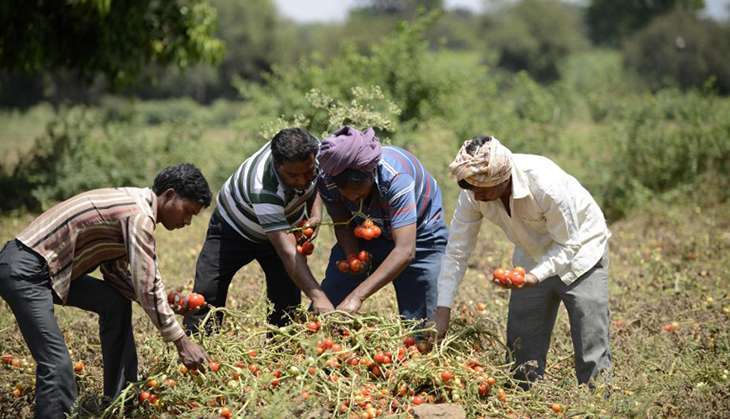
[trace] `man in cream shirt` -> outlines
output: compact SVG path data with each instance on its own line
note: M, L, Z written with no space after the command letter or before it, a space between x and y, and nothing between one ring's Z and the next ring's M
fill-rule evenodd
M486 218L499 226L515 245L513 264L526 268L525 287L511 290L507 328L508 360L515 362L515 378L529 382L543 376L551 335L561 300L568 311L575 358L576 376L580 384L589 383L599 372L610 369L608 289L608 242L610 235L603 213L588 191L573 177L566 173L552 161L542 156L512 153L494 137L479 137L465 142L449 168L462 189L449 230L449 238L439 277L437 309L434 318L439 335L443 337L448 329L450 310L456 291L465 273L467 262L474 248L482 219Z

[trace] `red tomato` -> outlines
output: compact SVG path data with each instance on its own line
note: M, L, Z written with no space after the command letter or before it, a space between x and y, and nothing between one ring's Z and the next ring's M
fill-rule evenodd
M9 354L5 354L3 355L2 356L2 360L3 364L9 365L12 364L13 358L13 356Z
M482 383L479 385L478 392L481 397L485 397L486 396L490 393L491 387L486 383Z
M302 233L305 237L310 238L312 237L314 233L314 229L311 227L307 227L302 230Z
M148 401L150 397L150 393L146 391L142 391L139 395L139 401L142 402Z
M415 345L416 343L416 339L412 336L408 336L404 339L403 343L405 347L410 347Z
M562 409L562 406L558 403L552 403L551 406L552 411L557 414L561 413Z
M313 332L317 332L320 328L320 324L318 321L314 321L313 322L309 322L306 326L309 331Z
M500 282L507 277L507 271L501 268L498 268L494 270L493 274L493 278Z
M415 405L419 405L425 402L421 396L414 396L412 400L412 403Z
M257 356L257 351L253 349L252 349L247 352L247 353L249 357L253 358Z
M451 381L454 377L454 375L452 372L448 371L445 371L441 372L441 379L443 383L447 383Z
M233 416L232 411L227 407L223 407L219 410L219 414L222 418L229 419Z
M519 274L519 272L513 271L511 275L510 276L510 280L513 286L520 288L524 285L525 281L525 280L524 276Z
M277 369L273 371L272 375L277 378L280 378L282 374L282 372L278 369Z
M191 293L188 298L188 309L191 310L196 310L205 304L205 300L203 296L200 294L195 293Z
M79 361L75 363L74 364L74 372L79 373L81 373L84 369L85 366L83 361Z
M360 272L364 267L362 262L358 259L355 259L350 262L349 266L350 270L354 273Z
M372 227L372 235L374 239L380 237L380 236L382 233L382 231L380 227L376 225Z
M337 262L337 267L340 272L348 272L349 270L349 266L350 266L348 262L344 260L341 260Z
M374 361L379 364L383 364L385 362L386 358L386 357L383 353L379 352L375 354L373 358Z
M361 233L361 238L365 240L372 240L375 236L374 228L364 228Z
M209 364L208 364L211 371L215 373L216 372L220 369L220 364L217 362L213 361L209 361Z
M524 268L520 266L518 266L514 268L513 271L519 272L523 277L526 275L526 272Z
M301 245L302 251L303 254L308 256L312 254L314 249L314 246L312 242L308 241L306 241Z
M331 339L327 338L322 341L322 347L324 347L326 349L331 349L333 346L333 342Z
M354 233L355 237L359 238L363 238L362 234L365 229L365 228L361 226L358 226L354 228Z
M521 287L524 283L525 282L524 277L525 276L518 271L514 270L513 270L509 272L508 277L511 284L517 287Z
M357 258L364 263L368 262L370 259L370 255L367 251L363 250L362 250L358 253Z

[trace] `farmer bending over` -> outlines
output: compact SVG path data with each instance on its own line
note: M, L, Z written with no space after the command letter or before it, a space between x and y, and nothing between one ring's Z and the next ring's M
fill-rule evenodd
M574 350L576 375L579 383L587 383L601 371L610 369L608 289L608 242L610 235L602 211L586 189L549 159L535 155L513 154L494 137L480 137L465 142L449 168L462 188L451 224L449 240L439 279L438 306L435 317L437 328L442 337L448 328L451 305L457 288L464 275L469 257L474 248L482 219L486 218L499 226L515 245L513 264L526 268L525 287L511 290L507 325L508 361L515 361L517 379L531 381L543 375L551 336L560 302L564 304L568 313ZM531 370L527 361L536 361L537 368Z
M170 231L189 225L192 217L210 203L211 195L207 182L197 168L188 163L166 168L157 175L152 188L114 188L93 190L76 196L58 204L38 217L13 240L6 243L0 254L0 294L13 311L19 327L36 363L35 418L63 418L70 410L77 394L71 358L54 314L54 303L77 307L98 314L104 374L104 396L114 399L129 382L137 381L137 356L133 334L131 300L138 301L166 342L174 342L182 362L188 367L196 368L206 361L207 353L186 336L168 304L162 279L158 269L154 231L159 222ZM101 268L102 280L86 275L97 268Z
M224 184L217 197L217 206L211 217L204 245L197 261L194 291L203 295L210 305L220 307L225 306L229 286L236 271L256 259L264 272L268 298L273 304L273 311L268 318L269 323L279 326L286 324L292 311L300 305L302 291L310 298L316 311L324 312L334 310L332 305L313 277L304 255L297 252L297 240L289 230L309 214L308 224L316 229L321 219L321 206L314 182L318 173L317 155L320 142L304 129L290 128L279 131L272 139L246 160ZM208 310L202 310L184 318L187 331L195 332ZM207 326L222 322L222 313L217 313L217 321Z
M435 180L416 157L401 148L390 146L382 147L371 128L362 133L354 128L344 127L322 142L319 160L323 172L318 182L319 192L333 221L340 224L335 227L337 243L332 249L322 288L337 309L352 312L358 311L362 302L391 281L395 287L400 315L407 319L425 319L431 316L435 307L438 275L447 237L447 231L442 215L441 193ZM354 258L362 249L372 254L372 260L368 267L357 272L341 271L336 262ZM354 228L362 223L369 218L382 232L379 237L368 240L354 236Z

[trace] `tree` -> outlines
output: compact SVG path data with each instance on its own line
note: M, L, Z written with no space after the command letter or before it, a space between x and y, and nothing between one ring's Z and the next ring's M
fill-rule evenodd
M28 0L21 2L1 2L0 7L0 70L38 74L50 71L71 70L88 80L99 74L105 75L111 83L122 84L135 78L143 67L149 63L162 65L175 64L184 67L199 61L214 61L222 56L222 43L212 35L216 24L216 12L206 0L142 0L132 1L110 0Z
M730 63L727 58L730 54L730 28L713 22L700 19L693 15L679 10L656 19L646 28L638 32L624 43L624 56L626 65L636 71L652 89L657 89L668 86L678 86L684 88L702 88L708 80L713 79L715 88L722 94L730 94Z
M493 54L496 49L498 56L498 66L511 71L527 71L534 79L544 82L556 80L559 76L558 63L569 54L587 47L587 42L578 10L574 7L555 0L526 0L485 17L485 38L487 42L487 55Z
M653 18L676 9L680 9L691 12L695 12L704 8L704 0L592 0L586 14L586 20L589 27L590 37L595 43L612 46L618 46L623 39L648 25Z

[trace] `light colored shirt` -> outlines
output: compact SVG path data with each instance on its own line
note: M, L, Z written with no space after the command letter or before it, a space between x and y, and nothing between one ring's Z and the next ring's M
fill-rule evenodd
M501 200L482 202L476 200L472 191L461 190L449 230L449 237L438 283L438 306L450 307L458 287L465 273L468 260L475 246L482 219L486 218L501 228L509 240L515 244L512 264L523 267L540 281L552 276L558 276L565 284L570 284L600 261L606 252L610 235L603 213L588 191L575 179L550 160L541 156L521 154L513 154L512 191L509 201L512 214L508 214Z
M306 204L316 191L316 182L312 181L305 191L296 191L286 187L280 180L275 170L269 141L257 151L243 162L236 171L224 184L218 194L216 210L226 223L248 240L259 243L268 242L267 233L287 229L303 218L306 211Z
M51 286L60 299L65 303L67 299L71 282L99 267L104 278L124 296L139 303L166 341L174 341L183 336L184 332L168 304L163 282L157 265L154 232L156 224L156 195L148 188L108 188L89 191L75 196L58 204L42 214L20 233L16 238L44 258L48 265Z

